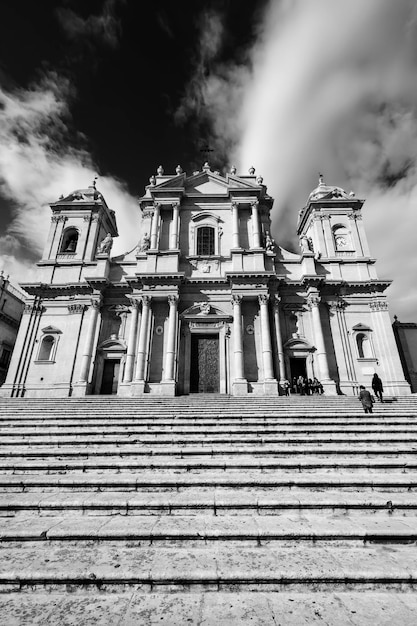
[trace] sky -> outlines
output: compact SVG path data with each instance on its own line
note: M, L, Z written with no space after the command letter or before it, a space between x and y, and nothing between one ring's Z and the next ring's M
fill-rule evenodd
M156 3L131 0L2 0L0 7L0 266L14 283L35 280L34 263L39 260L49 227L51 202L89 184L98 175L97 186L116 215L120 234L113 249L117 255L135 246L140 216L137 200L160 163L168 175L179 163L187 173L201 168L209 145L211 167L225 173L234 164L243 175L253 165L275 199L272 215L272 234L279 245L298 252L295 232L298 213L323 172L326 184L338 186L366 200L363 210L364 222L379 278L394 280L387 292L391 313L403 321L417 321L417 5L414 0L225 0L160 0Z

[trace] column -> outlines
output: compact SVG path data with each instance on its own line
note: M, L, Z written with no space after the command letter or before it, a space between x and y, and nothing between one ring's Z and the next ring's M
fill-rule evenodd
M363 253L364 257L370 257L371 255L368 244L365 229L363 224L362 217L361 213L355 213L354 215L356 230L357 228L358 235Z
M134 365L137 334L138 321L139 303L136 299L131 299L131 320L129 332L124 378L123 382L127 383L132 382Z
M236 203L232 203L232 249L240 248L239 235L239 220L238 209L239 205Z
M176 344L177 314L178 297L175 295L169 295L168 298L169 309L168 328L168 332L164 368L164 381L171 382L174 380L175 350Z
M178 249L178 243L179 221L179 203L173 204L173 217L171 227L170 238L169 249L174 250Z
M253 246L255 249L261 247L260 237L259 220L259 203L260 202L256 201L251 204L252 210L252 224Z
M322 220L322 216L317 214L313 217L313 228L316 236L316 240L315 253L319 252L324 257L328 256L323 229Z
M270 336L270 329L268 305L269 297L267 294L260 294L258 298L260 309L261 333L262 350L264 374L264 380L274 380L271 337Z
M145 367L145 361L147 352L148 330L150 314L151 298L148 296L142 296L142 314L139 335L137 357L137 361L135 377L135 381L144 381Z
M307 298L308 305L311 311L312 315L314 337L317 350L317 359L319 367L321 382L330 381L329 371L322 327L321 323L319 307L321 299L317 291L309 291Z
M280 315L280 309L279 305L281 300L280 296L276 294L273 301L274 321L276 337L278 357L279 380L282 381L286 378L285 374L284 357L282 338L281 332Z
M91 300L91 306L87 334L85 342L81 365L81 369L80 373L79 382L83 383L87 383L93 350L93 346L96 332L97 321L101 303L99 298Z
M232 295L233 315L233 333L234 355L234 360L235 380L243 381L244 379L243 347L242 328L242 315L241 310L242 296L238 295Z
M61 245L61 241L63 233L67 219L67 217L63 215L52 216L52 220L55 221L59 224L61 224L61 228L57 227L57 228L54 234L54 239L51 246L49 258L54 259L59 252L59 246Z
M154 209L151 226L150 245L150 249L154 250L157 249L157 239L159 226L160 214L160 204L155 204Z
M336 253L335 254L335 249L333 235L330 224L330 218L327 214L321 216L323 227L324 232L327 251L327 257L335 257Z
M348 217L350 222L350 226L352 237L352 242L357 256L364 256L363 251L358 232L356 221L356 214L349 214Z

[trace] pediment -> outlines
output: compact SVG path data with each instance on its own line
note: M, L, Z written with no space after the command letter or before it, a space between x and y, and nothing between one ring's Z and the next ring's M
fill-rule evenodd
M62 331L58 328L51 325L50 325L46 327L42 329L41 329L44 334L62 334Z
M362 323L359 323L354 326L353 326L352 330L357 331L371 331L372 329L368 326Z
M181 313L181 317L191 318L198 317L205 317L209 316L211 317L228 318L231 316L219 308L207 302L200 302L196 303Z

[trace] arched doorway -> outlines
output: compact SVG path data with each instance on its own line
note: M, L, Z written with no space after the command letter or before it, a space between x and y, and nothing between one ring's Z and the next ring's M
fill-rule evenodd
M117 394L120 383L123 379L125 361L126 347L124 340L119 340L116 336L112 336L109 340L104 341L97 349L96 366L96 371L94 389L93 393L97 395L113 395Z
M314 358L316 349L307 340L300 338L294 338L296 339L291 339L285 343L284 347L286 370L289 380L301 376L313 379L317 375Z

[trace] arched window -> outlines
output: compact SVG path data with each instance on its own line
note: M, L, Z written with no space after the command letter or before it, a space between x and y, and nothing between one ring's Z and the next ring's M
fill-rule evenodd
M207 226L203 226L197 229L197 255L202 256L210 256L215 254L215 228Z
M362 333L358 333L356 336L356 340L358 351L359 358L372 358L372 353L371 346L369 338L366 334Z
M48 361L52 360L52 354L55 341L54 337L50 335L46 335L42 340L39 352L38 361Z
M75 253L76 251L78 240L78 235L79 237L78 230L72 227L67 229L66 229L63 235L60 251L60 253Z
M341 250L351 250L352 248L350 233L347 227L342 224L338 224L333 227L333 234L335 246L336 251Z

